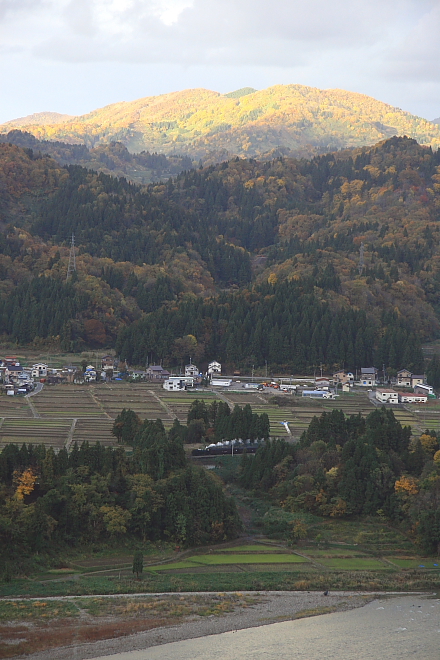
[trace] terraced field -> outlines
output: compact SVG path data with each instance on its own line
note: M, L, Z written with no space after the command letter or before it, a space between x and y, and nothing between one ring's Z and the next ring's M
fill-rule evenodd
M92 386L94 396L96 400L105 412L108 418L114 419L120 413L123 408L130 408L143 419L156 419L169 420L171 418L168 412L158 399L156 392L157 386L151 385L146 383L138 384L129 383L125 384L105 384L96 386Z
M15 397L5 395L0 397L0 417L17 417L21 418L32 417L32 412L29 405L27 400L22 397Z
M108 418L104 410L94 398L92 389L88 387L59 385L59 386L46 387L39 393L32 397L32 403L39 416L45 418L62 418L95 417Z
M105 383L92 385L69 385L47 386L39 393L28 399L21 397L0 397L0 447L7 442L36 442L56 446L69 445L75 441L101 442L106 445L115 444L115 439L110 433L113 421L123 408L131 408L143 419L161 419L168 430L175 419L185 422L190 405L195 398L205 401L207 405L213 401L226 401L232 406L250 404L255 413L267 413L270 421L271 435L296 440L308 426L313 417L334 409L342 409L346 415L360 414L365 417L376 408L364 391L342 395L335 400L310 400L287 395L282 398L288 405L280 406L274 404L272 396L281 396L276 390L262 393L251 391L206 391L166 392L160 383ZM410 425L416 434L429 427L440 431L440 405L436 400L424 405L392 408L397 419L404 425ZM30 425L20 424L20 420L31 421ZM288 423L290 434L283 423Z
M74 431L72 435L72 442L77 442L79 446L82 442L87 441L90 443L94 443L98 442L105 446L111 446L115 445L115 438L111 433L112 426L113 424L111 420L97 419L80 419L75 422Z
M43 444L47 447L52 447L59 450L66 443L71 426L70 420L64 421L65 420L28 419L10 419L4 419L0 427L0 449L7 444L14 444L21 445L24 443Z

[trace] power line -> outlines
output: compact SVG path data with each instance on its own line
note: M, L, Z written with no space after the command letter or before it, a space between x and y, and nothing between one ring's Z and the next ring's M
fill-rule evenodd
M76 271L76 262L75 245L75 241L74 234L72 233L70 250L68 267L66 280L67 282L72 275L74 271L75 273Z

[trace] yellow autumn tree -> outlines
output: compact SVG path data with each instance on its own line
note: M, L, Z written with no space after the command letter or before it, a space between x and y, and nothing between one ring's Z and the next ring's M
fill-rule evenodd
M416 480L412 477L403 476L396 481L394 486L396 493L407 495L414 495L418 493L418 484Z
M32 468L28 468L22 472L15 471L13 476L13 480L16 485L15 496L18 501L23 501L25 495L29 495L34 491L35 484L37 477L33 472Z
M426 434L422 434L420 437L420 441L424 450L428 453L432 455L439 449L439 443L437 437Z

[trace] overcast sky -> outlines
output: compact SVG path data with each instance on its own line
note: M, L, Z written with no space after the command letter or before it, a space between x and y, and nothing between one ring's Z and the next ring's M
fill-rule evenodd
M224 93L245 86L262 89L275 84L296 83L323 88L339 88L364 93L428 119L440 117L440 0L0 0L0 122L42 111L82 114L111 103L195 87L203 87Z

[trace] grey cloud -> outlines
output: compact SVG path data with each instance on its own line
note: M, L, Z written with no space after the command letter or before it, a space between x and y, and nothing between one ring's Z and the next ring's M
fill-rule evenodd
M419 19L403 41L392 50L386 69L387 76L399 80L428 81L440 82L440 44L439 40L440 28L440 6L437 5Z
M47 4L46 0L0 0L0 18L1 20L9 15L21 12L30 8L34 11Z
M93 1L72 0L64 16L67 33L44 40L36 46L35 53L42 57L58 58L67 61L128 61L196 64L203 63L226 63L289 66L295 65L311 52L321 52L326 48L342 50L369 47L384 38L390 21L396 21L396 11L414 0L340 0L331 3L326 0L309 0L306 5L303 0L274 0L270 3L254 0L195 0L194 5L182 11L176 23L166 26L155 15L156 6L152 1L136 0L129 9L117 15L118 27L110 39L104 26L93 20Z

